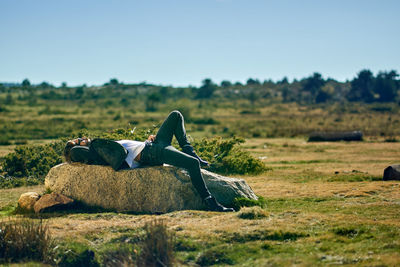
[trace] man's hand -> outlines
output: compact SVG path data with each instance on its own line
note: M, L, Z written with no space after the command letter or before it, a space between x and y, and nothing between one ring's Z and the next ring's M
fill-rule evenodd
M150 135L147 140L153 142L155 141L155 137L157 136L154 135Z
M79 138L72 140L68 141L68 144L74 146L78 145L83 146L88 146L91 141L89 138L83 137L84 138Z

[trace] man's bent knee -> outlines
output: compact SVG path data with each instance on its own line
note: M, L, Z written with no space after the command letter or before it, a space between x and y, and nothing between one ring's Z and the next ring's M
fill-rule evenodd
M177 118L182 117L183 117L183 116L180 111L176 110L174 110L170 113L170 117L172 114L172 116L176 116Z

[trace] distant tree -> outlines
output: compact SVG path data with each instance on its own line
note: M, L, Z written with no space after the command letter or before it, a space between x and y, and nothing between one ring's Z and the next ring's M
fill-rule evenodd
M326 83L319 91L316 96L315 102L318 103L324 103L332 99L335 92L335 88L332 84L331 81L330 83Z
M372 72L366 69L359 72L356 78L354 78L351 82L351 88L348 94L347 95L347 99L350 101L359 101L372 102L374 99L374 95L375 79Z
M66 82L62 82L61 86L62 88L66 88L67 87L67 83Z
M303 90L306 91L310 92L311 95L314 100L319 92L320 92L322 87L324 86L325 82L320 73L314 73L313 75L305 80L305 84L304 85Z
M75 99L78 99L82 98L82 97L84 93L84 87L82 86L80 86L76 88L74 96Z
M48 82L44 81L40 84L40 86L41 88L46 89L50 88L51 86Z
M31 85L30 81L26 78L26 80L25 78L22 82L22 86L25 87L30 87Z
M203 85L198 89L196 98L199 99L204 99L211 98L211 97L216 89L216 85L213 83L211 79L207 78L208 79L204 79L202 82Z
M246 83L248 85L260 85L260 81L257 79L255 79L249 78Z
M156 92L148 95L145 103L146 107L146 111L153 112L157 110L157 104L160 102L162 98L160 94Z
M290 102L292 100L291 97L292 94L290 90L286 85L285 87L283 87L281 94L282 94L282 98L283 102Z
M232 84L231 82L227 80L223 80L220 85L222 88L227 88L233 85Z
M279 84L285 84L285 85L289 83L288 80L288 79L285 75L285 78L284 76L282 80L277 82Z
M323 90L321 90L317 93L315 101L317 103L324 103L328 101L331 97L331 95L327 92Z
M274 84L273 80L271 79L267 79L269 80L264 80L263 85L269 86L273 86Z
M399 76L396 71L393 70L389 72L381 72L377 75L376 80L374 86L374 92L378 94L379 95L379 99L377 99L381 102L388 102L395 101L399 87L399 81L395 78Z
M258 96L254 90L252 90L247 96L247 98L250 102L253 106L254 105L256 101L259 97Z
M120 100L120 104L124 106L125 107L126 107L130 104L128 99L127 98L123 98Z
M241 82L237 81L236 83L235 81L235 86L242 86L243 84Z
M112 78L111 80L110 78L109 84L113 86L115 86L119 84L119 82L116 78Z
M10 105L14 103L14 100L11 94L7 94L6 98L5 99L5 103L6 105Z
M168 87L161 87L159 90L159 92L163 99L169 98L168 97L169 95L169 91Z

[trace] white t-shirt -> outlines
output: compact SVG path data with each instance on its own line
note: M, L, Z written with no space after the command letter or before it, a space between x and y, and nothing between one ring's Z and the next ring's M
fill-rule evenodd
M139 153L143 150L145 146L145 142L136 141L128 140L120 140L116 142L122 145L128 152L128 154L125 160L131 169L139 167L140 163L134 160Z

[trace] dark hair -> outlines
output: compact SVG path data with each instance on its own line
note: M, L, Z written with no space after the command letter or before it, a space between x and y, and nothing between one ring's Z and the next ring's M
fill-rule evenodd
M73 142L69 141L65 144L67 145L64 147L63 155L66 161L69 163L71 162L71 158L70 153L71 149L76 145Z

